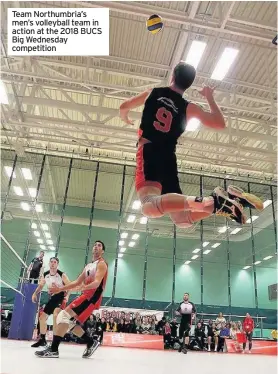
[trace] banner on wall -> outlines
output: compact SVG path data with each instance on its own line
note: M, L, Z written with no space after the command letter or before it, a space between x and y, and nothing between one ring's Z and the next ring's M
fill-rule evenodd
M126 314L124 315L129 315L131 319L135 318L136 313L139 313L141 317L142 316L156 316L156 320L161 320L164 315L163 311L152 310L140 309L127 308L109 307L103 307L98 310L94 311L94 315L95 315L99 313L101 317L107 318L111 318L112 317L118 319L120 319L124 312Z

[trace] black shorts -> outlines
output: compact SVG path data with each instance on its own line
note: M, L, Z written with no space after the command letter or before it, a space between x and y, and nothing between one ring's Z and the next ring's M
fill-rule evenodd
M53 313L55 309L60 307L65 297L65 293L63 292L61 292L52 296L51 296L45 307L43 311L45 314L49 315L53 314Z
M144 186L153 186L161 189L161 194L174 193L182 194L182 192L179 184L176 153L172 150L167 150L160 145L156 145L152 143L147 143L138 147L136 159L137 166L136 167L136 181L135 183L137 191Z
M191 328L191 324L188 322L181 322L179 330L179 338L182 339L184 337L189 337L189 335Z

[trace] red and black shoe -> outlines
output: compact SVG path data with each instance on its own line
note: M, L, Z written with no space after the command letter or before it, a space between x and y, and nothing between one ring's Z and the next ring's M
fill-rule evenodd
M222 188L220 187L216 187L213 192L212 196L214 199L214 214L219 216L223 216L230 219L235 221L240 224L245 224L246 222L246 217L243 212L243 207L238 201L230 199L227 192Z

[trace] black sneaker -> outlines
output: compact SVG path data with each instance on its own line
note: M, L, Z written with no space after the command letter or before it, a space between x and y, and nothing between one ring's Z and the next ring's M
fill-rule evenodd
M187 354L187 349L184 347L181 352L185 354Z
M37 357L44 358L59 358L59 354L58 350L57 352L52 352L50 347L42 351L36 351L35 354Z
M31 347L36 348L40 347L47 346L47 344L46 340L42 339L39 339L36 343L32 344Z
M87 358L91 357L94 352L96 351L100 344L99 341L95 340L92 343L88 344L82 356L82 358Z
M253 194L248 193L244 192L245 191L240 188L235 186L230 185L227 189L228 195L230 199L234 199L236 200L245 208L258 209L256 210L262 211L264 208L263 203L260 198Z
M231 200L228 196L228 194L224 189L220 187L215 187L213 194L212 192L212 196L214 199L214 203L215 207L214 212L216 215L223 216L230 219L235 221L240 224L242 224L246 223L246 217L243 212L243 208L241 204L235 200Z

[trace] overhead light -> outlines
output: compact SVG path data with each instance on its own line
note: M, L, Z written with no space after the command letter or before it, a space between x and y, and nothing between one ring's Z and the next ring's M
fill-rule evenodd
M37 229L37 224L36 223L32 223L31 228L33 229Z
M257 261L253 264L256 265L257 265L261 263L263 261Z
M120 237L123 239L126 239L128 237L128 233L126 232L123 233L122 232Z
M5 105L9 104L7 92L5 84L1 79L0 81L0 104L5 104Z
M26 180L31 180L33 179L32 176L31 172L29 168L21 168L22 172L23 175Z
M237 228L232 231L231 232L232 235L234 235L241 231L243 229L241 228Z
M140 220L140 224L147 224L148 220L148 218L146 217L141 217Z
M185 261L184 265L187 265L192 262L190 260L186 260L188 261Z
M41 224L42 229L45 231L49 230L49 228L47 224Z
M139 234L134 234L132 237L133 240L137 240L140 236Z
M40 245L40 248L44 250L46 249L46 246L44 245Z
M127 219L128 224L129 223L133 223L135 221L136 217L135 215L129 215Z
M39 231L35 231L33 232L34 236L39 237L40 237L40 232Z
M132 242L129 242L128 246L130 247L134 247L136 243L134 241L130 241Z
M118 257L121 258L123 257L123 254L119 254Z
M55 247L53 246L49 246L49 250L55 250Z
M211 76L211 79L216 80L221 80L225 77L236 58L238 54L239 50L237 50L233 48L225 48L220 58L217 63L215 68Z
M126 250L125 246L124 248L123 246L120 250L121 253L124 253Z
M47 240L47 242L46 240L47 244L52 245L53 244L53 240Z
M13 168L9 166L5 166L4 168L6 173L8 177L11 177L12 172ZM13 174L13 179L17 178L16 177L15 171Z
M125 243L125 241L124 240L120 240L119 242L119 246L123 246Z
M30 205L28 203L22 202L20 204L22 209L26 211L30 211Z
M208 249L209 250L206 250L202 253L207 254L208 254L212 251Z
M36 197L36 188L28 188L30 196L34 198Z
M220 243L214 243L216 244L212 245L212 248L216 248L222 244Z
M252 266L246 266L242 269L245 270L246 270L250 268Z
M43 209L41 204L36 204L35 209L37 212L43 212Z
M225 226L224 226L218 229L219 234L220 233L225 233L229 227Z
M253 216L247 220L246 223L251 223L251 221L254 222L257 218L258 220L259 216Z
M207 247L205 246L209 245L210 242L204 242L203 245L203 247Z
M37 241L39 244L43 244L44 240L43 242L43 239L39 239L41 238L37 239Z
M47 232L44 233L45 238L50 239L51 238L51 234Z
M194 252L191 253L197 253L201 251L201 249L198 249L198 248L192 251Z
M198 130L201 124L200 120L196 118L192 118L187 122L185 130L188 131L192 132Z
M268 260L274 257L272 256L268 256L262 259L264 260Z
M264 200L263 207L265 208L271 204L272 202L272 200L266 200L265 202Z
M193 255L191 259L193 260L198 258L199 256L198 255L194 255L194 257Z
M132 205L132 209L136 210L140 209L141 205L141 201L139 200L135 200Z
M206 47L207 43L200 41L195 41L197 40L193 41L188 52L185 62L191 65L196 69L201 59Z
M16 195L21 196L25 195L24 194L22 188L18 186L14 186L13 188Z

